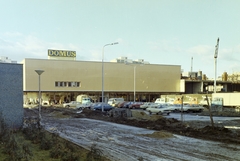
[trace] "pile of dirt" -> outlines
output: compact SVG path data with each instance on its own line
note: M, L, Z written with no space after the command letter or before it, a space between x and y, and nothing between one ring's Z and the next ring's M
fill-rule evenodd
M24 117L27 117L38 116L38 111L36 110L30 109L28 108L24 108Z
M108 115L103 113L100 111L98 111L84 110L80 115L90 118L114 122L119 124L123 124L133 126L150 129L159 131L163 130L176 134L197 138L223 142L227 143L231 143L240 144L240 132L236 133L233 132L223 127L217 127L219 126L213 127L208 125L204 126L201 128L195 127L193 123L191 127L188 124L177 120L178 119L170 118L166 118L161 116L155 115L149 115L151 116L144 114L144 112L140 113L143 117L143 119L140 119L140 117L125 118L112 118L108 117ZM136 113L135 116L137 116Z
M160 115L149 115L144 112L146 111L139 111L141 112L132 110L132 118L136 119L145 120L153 120L151 121L157 120L162 118L162 116Z
M141 134L141 136L145 136L155 138L162 139L165 138L163 139L167 138L171 138L175 136L171 133L164 131L156 131L151 134Z

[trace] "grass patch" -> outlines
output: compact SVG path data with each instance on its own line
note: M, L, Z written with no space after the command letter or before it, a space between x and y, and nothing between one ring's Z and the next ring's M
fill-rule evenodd
M85 149L81 147L58 136L58 134L46 131L40 126L39 122L35 123L31 123L27 125L22 129L16 130L12 130L4 124L3 120L0 120L0 161L81 161L111 161L104 157L100 149L97 149L94 144L90 150Z

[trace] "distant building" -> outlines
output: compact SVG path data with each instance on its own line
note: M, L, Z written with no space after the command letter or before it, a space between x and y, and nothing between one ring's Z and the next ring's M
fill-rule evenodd
M206 93L213 93L214 91L214 80L212 79L208 79L205 74L202 74L202 71L198 71L200 72L182 72L181 76L181 80L182 86L180 87L184 87L183 91L186 91L183 93L187 94ZM240 73L235 73L231 75L228 75L225 71L222 75L217 78L216 79L216 91L219 92L229 92L240 91Z
M207 79L205 74L202 74L202 71L197 71L199 72L182 72L182 78L192 79L193 80L206 80Z
M227 72L224 72L222 76L222 80L232 81L232 82L236 83L240 83L240 73L238 72L233 73L231 74L227 74Z
M13 61L10 59L7 58L9 57L1 56L0 57L0 63L17 63L17 61Z
M129 59L126 57L119 57L117 58L112 60L109 62L122 63L126 63L141 64L151 64L147 61L144 61L144 59L139 59L135 60Z
M14 63L15 64L9 63L0 63L0 82L1 80L0 87L0 112L5 122L9 127L14 128L18 128L22 126L24 113L23 112L23 65Z

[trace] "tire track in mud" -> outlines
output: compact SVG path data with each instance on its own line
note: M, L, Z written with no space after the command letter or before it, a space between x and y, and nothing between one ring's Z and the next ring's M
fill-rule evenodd
M146 161L169 160L236 160L236 158L240 158L240 155L236 151L240 149L240 147L236 145L224 145L223 143L219 143L197 139L190 138L182 136L175 135L175 138L159 139L153 138L145 136L141 136L138 134L150 134L155 130L150 130L139 128L123 125L107 122L97 120L83 119L78 119L52 119L45 122L46 128L56 128L61 135L60 136L64 137L81 146L89 150L92 144L96 144L99 149L103 151L104 155L113 160L114 161L119 161L123 160L128 161L138 160L140 157Z
M222 146L222 143L219 144L215 142L209 141L205 141L197 139L194 139L195 142L187 142L179 144L180 143L175 142L174 144L169 144L167 141L165 144L166 147L172 148L173 151L180 152L178 153L189 155L187 156L192 157L199 160L199 159L206 160L237 160L239 159L235 159L240 157L240 155L235 152L232 151L232 148L226 148L226 146ZM220 144L223 148L219 148ZM236 145L232 145L232 146L237 147ZM198 145L199 146L194 146L194 145ZM186 137L185 137L185 138L189 139Z
M184 155L188 156L189 160L222 160L220 161L225 160L229 160L229 157L227 157L220 155L212 153L206 153L200 152L196 150L194 150L185 149L185 147L181 147L185 150L174 149L174 151L182 155ZM190 151L188 152L187 150L188 150ZM231 160L233 160L232 158Z

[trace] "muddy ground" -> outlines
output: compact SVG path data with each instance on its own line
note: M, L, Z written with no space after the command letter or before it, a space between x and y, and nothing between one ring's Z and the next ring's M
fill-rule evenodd
M223 122L221 125L215 124L213 128L210 121L197 121L181 122L175 119L168 119L161 116L150 116L152 117L147 116L142 112L140 112L140 115L143 115L142 119L134 117L112 117L107 114L100 111L93 111L85 108L82 112L72 109L67 109L56 107L42 107L42 110L41 110L43 117L48 117L50 116L62 118L64 117L69 118L87 118L100 120L122 124L129 125L137 127L146 128L152 130L156 130L158 131L163 130L175 134L201 139L233 144L240 144L240 130L237 130L224 128L224 126L238 126L240 125L240 120L228 121L226 123L226 125ZM38 109L31 109L25 108L25 117L34 116L38 116Z

